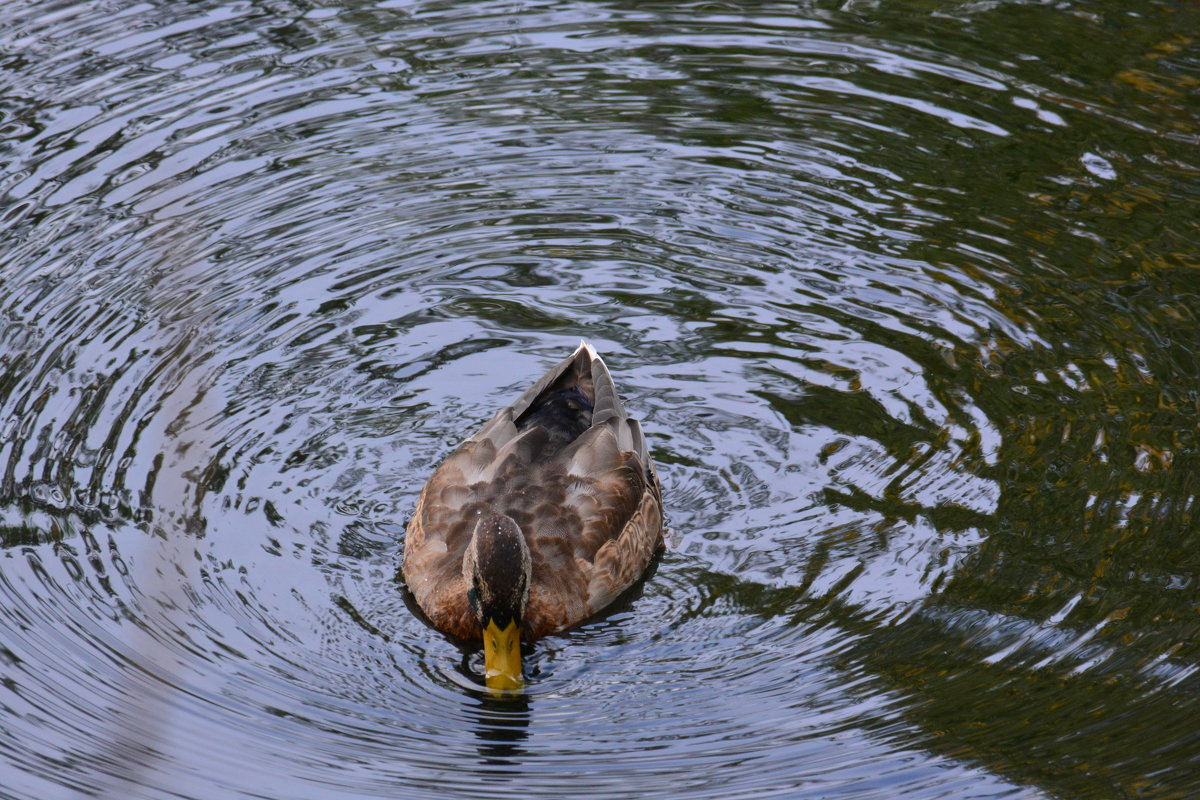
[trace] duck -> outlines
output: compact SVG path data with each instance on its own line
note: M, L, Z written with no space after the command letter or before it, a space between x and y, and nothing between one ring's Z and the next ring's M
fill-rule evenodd
M607 366L592 345L582 340L578 348L463 442L435 469L423 488L405 532L401 574L414 601L434 628L459 640L483 643L485 686L499 692L517 691L524 685L520 643L563 631L597 614L641 578L656 555L664 549L662 490L640 422L626 412Z

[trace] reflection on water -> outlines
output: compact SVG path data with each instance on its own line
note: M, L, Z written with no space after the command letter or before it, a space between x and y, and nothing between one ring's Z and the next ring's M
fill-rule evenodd
M1197 577L1197 241L1196 9L1177 4L814 3L794 5L346 2L87 3L68 0L0 6L0 747L6 791L16 796L470 797L510 786L524 796L885 798L1188 797L1197 794ZM530 647L528 691L515 701L490 698L479 681L479 654L444 639L410 611L396 569L406 517L426 476L450 448L584 335L602 350L653 443L675 539L655 573L604 617Z
M529 698L524 696L498 698L483 696L480 700L480 704L476 735L479 741L479 756L481 764L494 767L510 767L509 775L515 779L520 777L520 764L530 754L522 745L527 741L530 716ZM492 774L505 774L496 770Z

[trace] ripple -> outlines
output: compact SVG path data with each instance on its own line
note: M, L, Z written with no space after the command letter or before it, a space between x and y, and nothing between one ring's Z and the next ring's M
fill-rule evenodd
M1153 3L1138 14L965 3L931 11L864 4L734 10L709 5L352 3L335 8L238 2L78 4L9 3L0 14L0 212L6 242L0 266L0 709L10 791L27 798L73 792L125 796L468 797L510 782L530 796L661 797L1085 797L1188 790L1196 664L1193 592L1195 432L1194 117L1183 104L1197 60L1180 21ZM526 695L503 703L481 690L479 653L441 637L411 613L395 571L405 522L424 478L457 441L583 336L604 352L661 465L672 543L652 574L599 619L531 646Z

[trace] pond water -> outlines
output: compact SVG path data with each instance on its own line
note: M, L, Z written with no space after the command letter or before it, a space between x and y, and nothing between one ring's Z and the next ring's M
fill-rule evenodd
M581 2L7 0L0 18L0 796L19 798L647 797L664 798L1183 798L1200 796L1200 213L1200 7L1182 2ZM649 577L607 615L530 648L526 693L506 702L481 692L479 654L445 639L410 613L397 572L405 522L425 478L450 448L584 338L604 353L632 412L643 419L663 479L671 545Z

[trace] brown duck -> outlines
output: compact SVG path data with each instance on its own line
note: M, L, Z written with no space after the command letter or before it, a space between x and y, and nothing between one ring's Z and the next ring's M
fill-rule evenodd
M493 689L515 689L523 685L519 643L568 628L600 611L640 577L663 544L661 489L640 425L626 414L606 365L590 344L585 343L457 448L435 471L423 490L406 533L402 573L415 600L436 628L464 640L484 640L486 684Z

